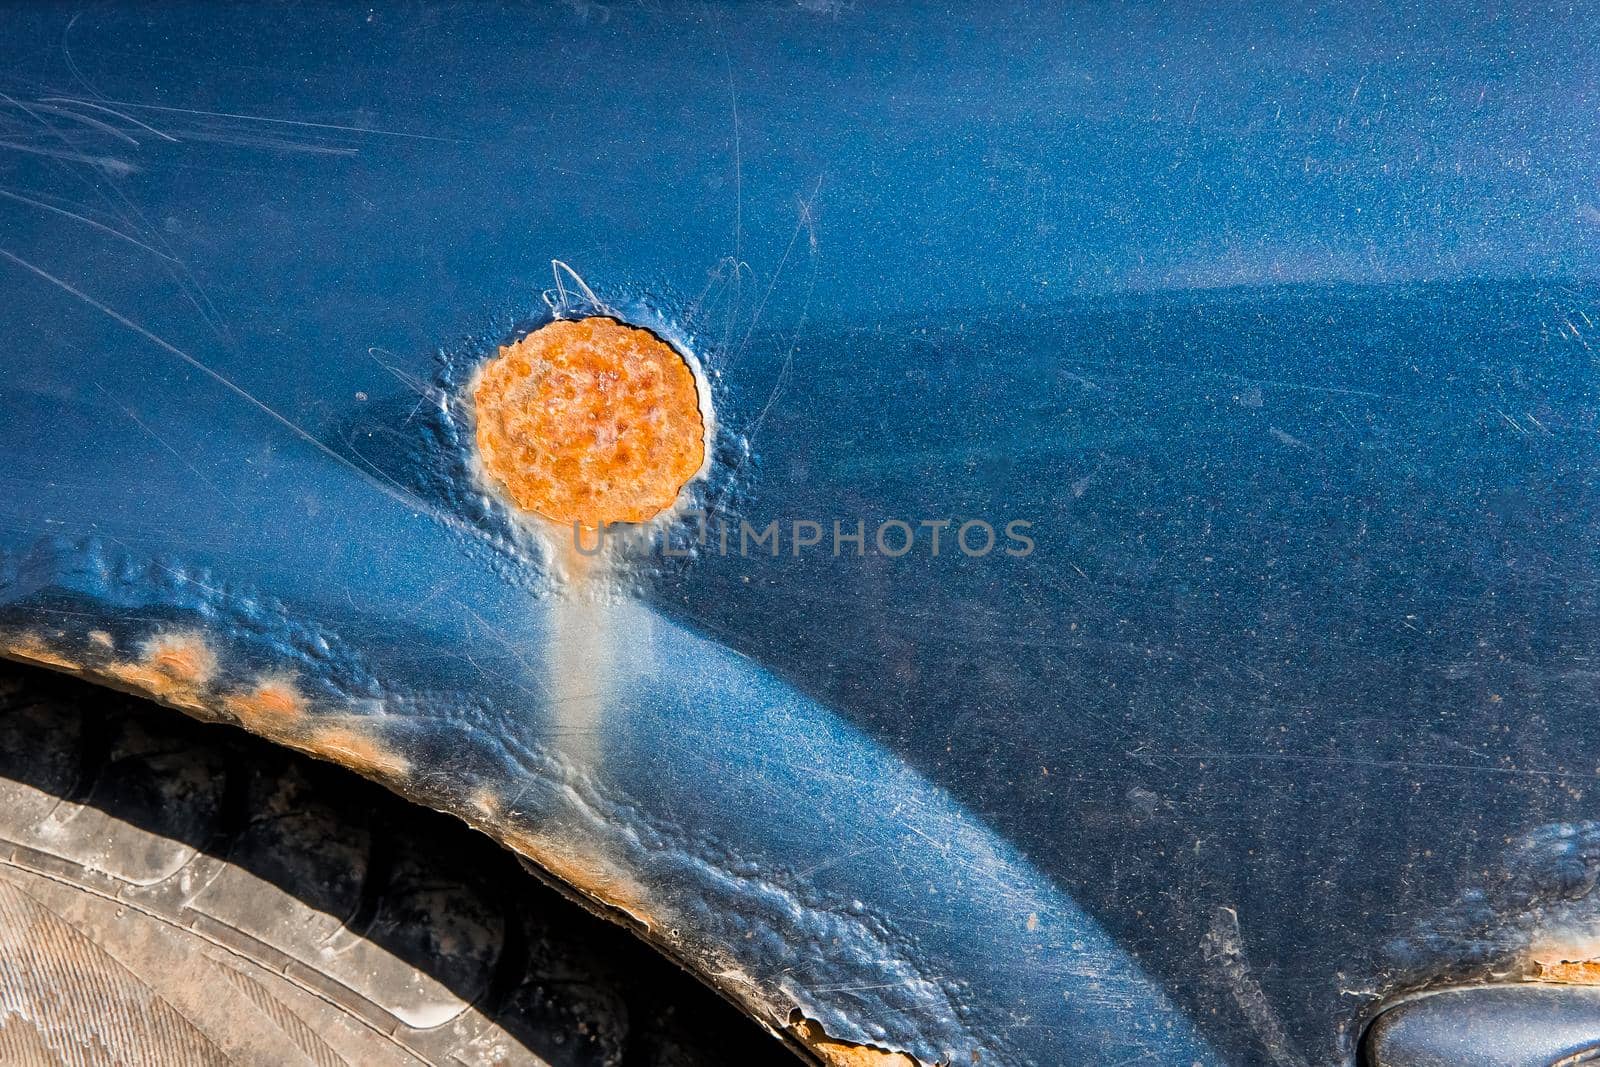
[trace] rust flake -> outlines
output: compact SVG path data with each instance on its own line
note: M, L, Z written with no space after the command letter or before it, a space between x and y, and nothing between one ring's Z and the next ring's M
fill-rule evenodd
M1588 937L1581 936L1572 940L1539 944L1529 950L1525 977L1531 981L1567 984L1600 985L1600 942Z
M1535 981L1567 984L1600 985L1600 960L1564 960L1548 962L1534 961L1528 979Z
M908 1053L886 1049L874 1045L843 1041L827 1034L820 1023L796 1011L791 1018L789 1029L804 1045L831 1067L926 1067L925 1063Z

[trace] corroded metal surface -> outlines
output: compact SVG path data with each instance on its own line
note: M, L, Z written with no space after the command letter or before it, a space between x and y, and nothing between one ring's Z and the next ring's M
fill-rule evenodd
M607 317L594 316L578 320L559 319L505 347L482 367L471 388L478 460L493 483L521 511L555 524L595 530L606 523L646 523L672 508L684 486L706 467L710 421L704 382L685 356L648 332Z

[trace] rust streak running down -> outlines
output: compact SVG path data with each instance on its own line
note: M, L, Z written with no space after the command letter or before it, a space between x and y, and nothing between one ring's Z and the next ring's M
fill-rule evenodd
M557 320L500 349L471 386L476 415L476 442L485 471L519 507L557 524L596 529L603 524L648 522L672 507L681 489L702 469L706 454L706 428L695 372L681 353L652 333L603 316L575 320Z

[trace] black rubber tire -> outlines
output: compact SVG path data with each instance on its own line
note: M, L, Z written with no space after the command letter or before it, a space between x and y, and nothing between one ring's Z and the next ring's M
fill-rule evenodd
M233 728L199 723L172 711L56 674L0 662L0 1062L127 1063L497 1064L545 1063L568 1067L695 1067L796 1062L782 1044L631 935L582 910L523 871L514 857L455 819L419 808L339 768L283 750Z

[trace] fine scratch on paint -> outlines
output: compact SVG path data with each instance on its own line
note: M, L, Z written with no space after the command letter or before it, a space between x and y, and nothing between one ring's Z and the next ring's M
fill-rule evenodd
M150 254L174 264L178 263L177 259L122 231L98 221L77 213L15 192L11 190L0 188L0 196L42 210L57 214L110 235L128 243Z
M1245 953L1237 910L1230 907L1219 907L1215 912L1203 946L1208 959L1217 964L1240 1010L1254 1029L1262 1045L1278 1067L1308 1067L1306 1061L1293 1050L1291 1042L1259 982L1251 972Z
M43 104L70 105L89 108L112 116L144 130L169 143L181 143L179 139L155 127L117 110L97 103L68 97L41 97L37 102Z
M105 100L104 104L113 104L117 107L207 118L220 118L248 122L253 122L376 136L447 143L463 143L461 139L431 134L424 134L390 130L380 128L315 122L230 112L219 112L117 100ZM89 103L73 98L51 98L73 103L85 104Z
M0 248L0 256L73 296L193 367L261 411L295 435L340 465L354 472L362 482L419 514L424 514L455 530L476 534L468 524L442 511L392 483L387 484L369 471L364 470L226 376L137 323L52 274L4 248Z

